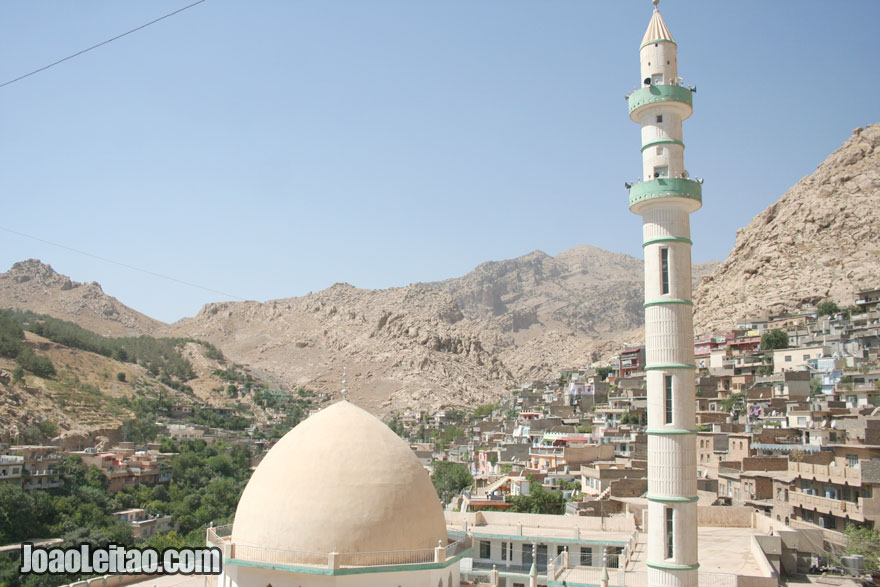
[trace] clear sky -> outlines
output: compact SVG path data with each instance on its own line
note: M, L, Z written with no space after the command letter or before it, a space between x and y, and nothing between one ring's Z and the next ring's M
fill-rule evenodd
M628 211L624 182L641 175L639 126L629 120L624 96L639 82L638 47L652 12L649 0L334 1L211 1L22 81L0 88L0 226L244 298L261 300L302 295L342 281L364 288L384 288L463 275L481 262L515 257L539 248L551 255L584 243L641 257L640 219ZM686 167L704 179L704 207L692 217L695 261L726 258L738 229L809 173L857 127L880 121L876 31L880 8L878 0L740 0L736 2L665 0L659 6L678 43L680 75L697 89L694 114L684 125ZM187 0L0 2L0 84L183 6ZM0 231L0 272L20 260L36 257L78 281L100 281L105 291L138 310L168 322L196 313L203 303L229 299Z

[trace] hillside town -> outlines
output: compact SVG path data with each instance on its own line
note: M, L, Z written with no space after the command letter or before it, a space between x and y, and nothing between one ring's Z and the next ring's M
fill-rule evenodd
M843 145L741 231L727 260L694 263L692 249L740 201L707 210L715 221L690 226L703 204L703 173L723 176L712 192L715 204L772 184L758 173L747 190L718 171L718 144L704 148L706 132L683 133L698 91L679 72L678 43L654 0L646 30L630 55L636 85L625 95L626 113L641 133L617 203L576 208L549 203L543 219L531 208L528 230L509 230L527 217L511 214L505 230L519 240L542 224L563 235L606 224L616 243L624 200L642 227L628 235L641 259L583 244L552 256L538 250L507 261L487 261L461 276L372 290L341 283L294 298L245 297L245 271L214 287L194 269L185 281L150 269L120 245L119 261L1 226L7 233L220 297L192 316L164 322L127 307L95 282L77 282L33 257L0 274L0 585L15 587L722 587L876 587L880 574L880 287L875 227L880 189L880 125L858 126ZM328 252L323 232L331 233L352 266L375 254L371 241L417 226L406 242L420 268L479 244L466 239L470 220L499 216L495 207L463 209L487 197L477 190L459 200L428 185L448 175L464 186L480 182L457 169L437 134L428 181L415 189L418 198L384 199L404 176L401 153L361 165L364 150L389 151L379 132L369 130L369 150L357 144L355 118L333 130L342 110L362 117L372 83L403 93L377 69L356 72L367 82L333 87L332 62L287 52L286 46L271 58L298 82L284 106L320 120L321 109L290 99L320 86L320 101L346 94L321 124L321 141L309 140L307 125L272 112L269 86L254 83L246 125L214 102L206 75L198 109L227 116L242 177L222 176L230 161L190 139L200 126L181 127L178 141L216 163L211 171L190 155L188 180L143 154L166 185L140 193L175 220L187 217L161 200L174 185L219 192L214 175L245 193L219 193L212 209L239 250L232 254L196 226L178 226L192 241L182 246L163 217L161 239L147 239L155 257L202 246L228 267L241 267L253 226L285 237L258 251L273 259L273 277L282 258L294 272ZM401 133L403 150L418 150L410 128L438 116L422 94L414 120L392 100L383 130ZM420 58L402 68L417 86L416 69L441 72L414 40L429 32L409 18L406 44L392 45L379 61L390 67L404 46ZM338 21L319 35L322 50L365 30L376 36L394 35L362 12L355 30ZM200 0L1 85L5 87L194 8ZM275 127L286 132L257 177L243 173ZM459 85L497 107L488 86L436 78L430 91L449 105L457 100L435 88ZM262 42L296 36L290 15L255 7L253 13L283 24L284 34L263 33ZM531 205L556 188L544 177L530 193L490 188ZM731 106L718 97L743 76L736 67L719 79L709 114ZM592 67L592 79L608 79L605 49L576 63ZM606 150L613 127L594 123L605 115L596 100L590 130ZM350 172L360 208L330 194L351 190L331 181ZM604 150L589 155L592 177L612 170ZM335 230L327 231L309 212L325 199ZM277 190L296 205L259 207L263 193ZM223 63L243 87L256 80L236 72L235 61L258 67L243 55ZM552 54L566 54L562 19L556 15ZM456 211L445 237L428 229L448 210ZM270 167L291 172L285 188L263 176ZM286 60L319 63L323 82ZM336 156L349 141L358 147L357 165ZM369 49L373 39L354 44L338 67ZM281 144L296 133L304 149L295 155ZM182 193L167 196L192 213L198 208ZM575 89L532 80L560 97ZM473 122L457 110L455 123L472 135ZM481 164L502 166L475 142ZM108 213L104 223L140 234ZM308 189L310 165L325 175ZM768 109L777 133L786 134L779 116ZM588 209L589 222L563 223ZM752 167L740 159L735 168L747 178ZM730 125L749 129L753 113ZM209 8L236 20L228 5ZM751 71L758 59L736 54ZM743 152L731 131L729 152ZM208 42L205 57L226 48ZM467 76L463 60L447 68ZM164 138L155 142L183 161ZM181 25L194 11L160 26ZM527 17L516 26L540 30ZM132 182L119 156L119 176ZM768 105L781 95L765 89ZM462 33L462 55L472 53ZM712 70L732 63L715 58ZM243 127L258 133L247 143Z
M753 576L753 585L768 585L764 579L853 563L844 555L853 528L877 529L880 515L880 289L860 292L852 306L842 309L828 302L777 315L744 317L733 330L695 337L696 447L699 535L751 552L752 536L760 547L740 561L739 571L723 560L700 554L705 570L723 575ZM598 573L602 567L636 572L643 566L648 483L647 466L645 348L627 347L595 366L564 369L552 380L524 381L496 403L480 406L471 412L450 408L433 413L412 412L393 415L387 424L408 443L415 457L433 476L451 532L474 542L465 576L487 582L498 572L526 585L533 562L542 586L565 573ZM2 446L0 481L30 491L50 491L61 487L64 460L74 457L103 474L107 493L114 494L141 486L174 485L169 460L176 455L158 442L138 443L129 441L96 448L61 444ZM277 441L257 436L255 428L231 430L187 422L191 411L179 405L162 424L161 435L179 442L240 445L246 449L251 467L256 467ZM135 539L146 539L175 529L174 517L131 507L111 514L129 526ZM285 407L304 394L255 391L273 399L275 419L284 419ZM333 398L315 395L309 414L316 414ZM451 468L458 468L460 476L449 485ZM602 531L602 543L595 543L595 531ZM779 544L768 544L768 532Z

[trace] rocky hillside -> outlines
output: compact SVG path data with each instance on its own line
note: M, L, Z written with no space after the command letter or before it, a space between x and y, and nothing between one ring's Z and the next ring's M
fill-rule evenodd
M208 304L195 317L167 326L151 320L104 294L98 285L73 282L36 260L19 263L0 277L0 306L29 309L76 322L91 330L116 335L148 332L162 336L186 337L214 342L228 358L289 389L301 385L336 395L340 391L343 365L347 366L352 399L376 413L451 406L471 406L496 400L508 386L524 378L552 376L560 367L594 362L614 351L621 341L638 342L642 335L642 262L632 257L584 245L551 257L540 250L513 260L485 263L461 278L385 290L361 290L342 283L309 296L265 302L235 302ZM712 268L712 263L695 268L696 277Z
M515 333L517 342L523 342L551 330L574 333L594 339L638 328L643 324L643 264L641 259L591 246L578 246L552 257L541 251L536 251L515 259L484 263L464 276L426 285L449 292L467 317L486 319L503 332ZM694 265L694 283L717 266L717 261Z
M192 336L214 342L234 361L258 367L281 378L291 386L306 385L335 394L341 389L342 369L347 366L351 398L374 413L417 408L437 409L442 405L473 405L494 400L515 378L496 356L499 343L492 332L484 332L477 323L466 319L449 294L418 285L384 290L361 290L346 284L337 284L324 291L302 297L265 302L231 302L208 304L195 317L178 322L167 329L168 334Z
M161 398L170 403L206 407L228 407L232 401L224 391L230 380L219 376L220 372L244 373L224 359L210 356L203 345L193 342L182 343L176 348L192 367L192 374L184 381L170 379L131 360L125 361L56 342L25 330L23 344L36 355L51 360L55 373L50 375L38 375L20 368L15 359L0 355L0 442L39 442L31 436L35 428L43 428L48 422L50 431L44 440L55 437L84 446L92 445L99 437L115 437L118 441L123 422L134 417L128 400L136 398L154 400ZM255 384L265 383L259 378L255 378Z
M735 246L728 258L703 280L695 295L696 308L695 325L697 331L709 331L729 327L740 317L831 299L842 305L853 305L855 291L880 286L880 135L880 123L854 130L849 139L823 162L813 174L801 180L778 201L756 216L748 226L738 231Z
M0 308L9 308L32 311L36 313L45 314L76 323L84 328L105 336L134 336L153 333L165 324L146 316L124 305L115 298L104 293L97 282L83 283L72 281L69 277L59 274L50 266L35 259L15 263L10 270L0 275Z

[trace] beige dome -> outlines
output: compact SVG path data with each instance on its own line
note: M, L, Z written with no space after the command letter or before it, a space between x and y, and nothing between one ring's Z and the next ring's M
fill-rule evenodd
M232 543L274 549L324 553L366 552L425 549L446 543L446 528L441 504L427 473L406 443L377 418L349 402L342 401L315 414L291 430L272 448L254 472L239 501L232 532Z

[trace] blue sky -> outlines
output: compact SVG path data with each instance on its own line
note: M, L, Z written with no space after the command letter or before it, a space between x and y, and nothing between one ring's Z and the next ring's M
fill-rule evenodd
M462 275L481 262L515 257L539 248L552 255L583 243L640 257L640 219L628 211L624 181L640 176L639 127L628 119L624 97L639 81L638 46L651 15L650 1L503 0L424 2L371 0L322 2L209 0L174 17L0 90L0 226L244 298L261 300L302 295L342 280L363 288L383 288ZM664 0L660 8L679 45L680 76L697 87L694 115L684 124L685 162L691 174L704 177L704 207L692 217L695 261L726 258L738 230L814 168L858 126L878 122L880 86L875 43L880 4L876 0L707 2ZM188 4L163 0L134 2L38 0L0 3L0 84ZM223 295L192 288L0 231L0 271L32 256L79 281L96 281L126 304L166 322L196 313L203 303L224 299Z

